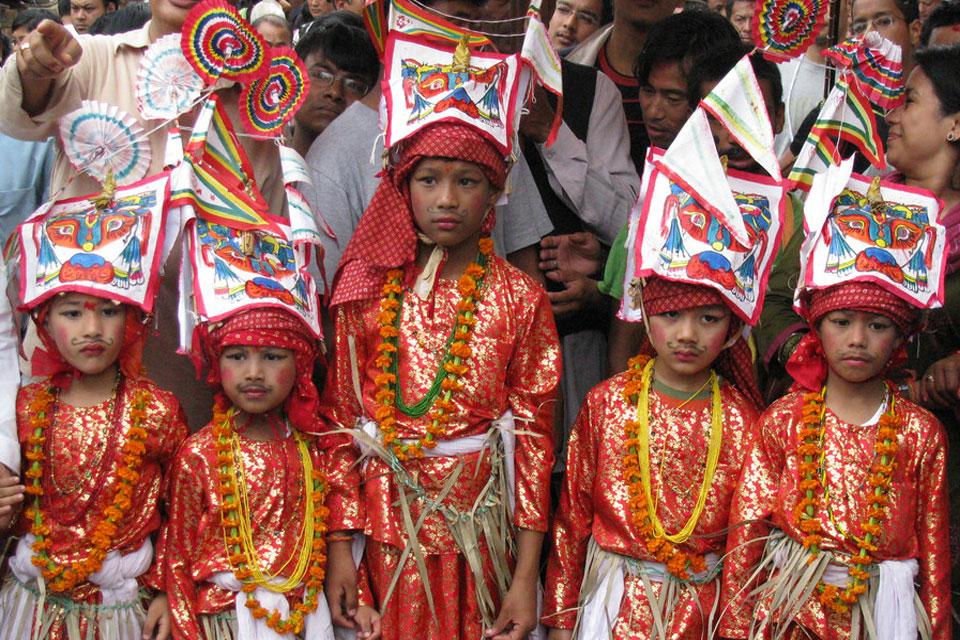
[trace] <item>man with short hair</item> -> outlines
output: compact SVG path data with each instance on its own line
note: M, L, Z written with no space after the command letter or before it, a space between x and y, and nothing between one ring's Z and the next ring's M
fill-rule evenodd
M851 17L849 29L851 35L861 35L872 29L888 40L901 47L903 64L903 78L907 77L912 67L911 54L918 42L921 30L917 0L852 0L851 5Z
M334 3L337 10L341 10L350 11L359 15L362 15L365 4L364 0L335 0Z
M620 92L630 134L631 156L638 174L642 172L644 154L649 143L644 125L644 120L638 97L639 86L634 75L635 65L650 28L672 14L678 5L678 0L613 0L613 21L611 25L596 32L571 51L566 58L570 61L598 68L616 84Z
M725 7L725 14L738 33L742 41L746 44L752 44L752 24L755 7L755 2L752 0L727 0Z
M13 44L15 47L34 29L45 19L60 23L60 18L51 12L44 9L27 9L18 13L14 19L11 26L11 33Z
M941 4L943 0L919 0L919 18L924 25L929 17Z
M549 22L548 31L552 47L559 51L577 45L595 32L602 26L608 23L612 18L609 1L601 0L557 0L556 6Z
M319 18L297 45L296 51L305 64L310 81L309 94L294 117L292 147L305 157L315 138L348 106L366 95L378 79L380 64L376 51L360 17L350 11L337 11Z
M116 9L116 4L114 0L70 0L70 9L71 23L77 32L81 34L86 33L94 22L108 11L112 11Z
M926 20L924 20L920 40L921 46L950 46L960 43L960 0L947 0L936 7Z

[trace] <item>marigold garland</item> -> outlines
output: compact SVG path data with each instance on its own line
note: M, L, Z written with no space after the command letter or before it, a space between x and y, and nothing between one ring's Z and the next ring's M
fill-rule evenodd
M74 588L98 571L112 547L120 525L131 508L134 488L140 477L140 470L146 450L147 431L144 427L151 395L147 389L139 389L134 395L130 411L130 426L127 433L127 440L120 450L120 463L117 470L113 499L103 510L101 516L94 526L90 539L92 546L85 558L62 565L55 562L49 555L52 543L49 538L51 531L41 507L41 500L44 493L42 484L44 451L48 428L52 425L58 391L51 386L38 391L28 408L32 433L27 442L26 458L30 464L25 476L30 480L24 491L35 498L25 515L32 522L31 533L37 538L32 546L34 553L32 563L39 568L49 590L56 593L66 592Z
M648 552L659 562L663 564L672 575L681 580L690 580L691 574L704 573L707 569L704 556L683 551L675 544L656 532L653 520L655 516L648 501L648 489L645 485L640 466L640 430L646 428L640 419L631 419L625 426L624 478L627 484L632 520L644 540ZM638 407L641 395L649 392L644 383L644 371L651 359L649 355L641 354L629 360L623 396L632 407Z
M849 558L849 570L850 580L844 589L822 583L818 584L819 600L823 605L838 613L846 613L862 594L866 593L870 566L874 564L873 553L877 551L877 542L882 534L882 525L888 516L886 508L895 462L894 457L898 449L897 438L901 423L895 411L894 395L888 386L889 406L879 421L874 448L875 458L871 465L869 483L871 490L867 496L867 519L861 523L862 538L850 537L858 544L858 552ZM802 479L798 486L803 496L794 509L795 522L804 534L802 545L809 550L811 562L819 552L824 534L816 511L824 504L825 486L824 448L825 428L825 389L805 394L803 398L802 421L798 436L799 471Z
M433 448L445 435L453 408L452 395L463 387L462 379L469 370L468 361L472 354L470 344L476 322L475 313L478 294L487 272L487 262L493 250L493 241L488 237L482 237L478 244L479 254L477 260L466 267L457 284L461 298L456 305L457 317L450 345L441 360L440 394L434 401L428 416L426 433L413 443L402 442L398 437L396 427L396 416L399 393L399 376L397 369L399 328L403 289L401 285L404 272L398 269L388 271L382 293L378 315L380 342L377 348L376 366L382 371L375 378L377 388L375 399L377 406L374 417L379 425L384 446L389 447L399 460L422 457L424 448Z
M242 515L245 481L236 463L236 434L233 426L234 408L224 411L219 407L215 407L212 430L216 441L221 505L221 521L228 560L235 576L242 584L242 591L247 594L246 605L255 619L265 619L268 626L278 634L299 633L303 630L305 617L316 610L322 590L326 564L326 520L329 512L324 502L328 489L327 477L319 470L313 468L304 439L297 431L293 431L303 463L304 478L310 477L312 482L307 492L302 536L303 544L299 557L309 557L301 570L295 570L283 585L273 585L257 565L248 516ZM305 583L302 601L293 605L293 610L287 618L282 618L278 611L269 611L252 595L258 586L282 593L297 587L301 582Z

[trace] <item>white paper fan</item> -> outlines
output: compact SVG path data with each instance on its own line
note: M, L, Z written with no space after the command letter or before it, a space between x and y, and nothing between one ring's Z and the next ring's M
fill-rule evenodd
M138 107L141 114L145 119L155 119L170 120L190 109L197 100L204 85L203 81L184 56L181 46L181 34L176 33L163 36L148 47L139 67L136 87Z
M150 146L142 127L132 116L115 106L104 103L84 100L81 108L64 117L60 124L60 134L64 150L73 167L80 172L85 173L102 182L111 170L116 181L121 184L135 181L145 176L151 162Z

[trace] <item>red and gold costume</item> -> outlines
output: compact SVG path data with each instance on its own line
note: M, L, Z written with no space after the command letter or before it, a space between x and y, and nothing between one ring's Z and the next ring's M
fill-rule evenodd
M571 434L566 478L553 533L554 547L548 567L544 623L551 627L573 629L575 620L590 537L605 551L641 561L656 561L632 522L628 491L624 477L624 424L633 419L637 408L623 397L627 374L619 374L592 389ZM711 422L709 392L678 408L689 394L680 398L654 387L650 399L651 431L651 474L658 514L667 531L680 530L693 510L703 473ZM697 554L723 554L729 504L736 489L748 439L747 432L756 416L755 409L731 384L721 384L723 408L723 447L705 508L691 539L682 548ZM718 594L719 580L711 580L692 589L682 589L667 628L669 638L708 638L708 620ZM614 628L615 639L651 638L655 625L640 576L627 574L623 601ZM661 593L663 582L651 582L655 598Z
M163 590L162 553L152 553L151 537L161 526L160 502L165 469L189 431L175 396L140 376L140 357L144 324L132 308L128 308L125 335L120 354L117 386L113 397L91 407L74 407L61 402L57 390L69 385L75 371L61 358L43 324L48 307L44 307L36 320L41 341L39 369L49 374L46 379L19 389L17 401L18 434L27 459L38 420L33 411L38 395L49 394L54 401L45 418L40 485L42 492L39 503L48 548L45 554L59 566L79 563L90 557L94 534L103 519L117 504L118 477L125 449L132 440L134 403L147 398L138 427L146 432L142 457L123 517L116 522L116 530L106 551L117 553L104 560L102 567L135 564L139 568L123 578L135 578L141 587ZM13 570L0 593L0 618L4 618L0 637L28 637L35 618L51 625L45 637L54 639L67 638L71 627L79 628L80 637L101 638L111 628L138 634L144 613L140 597L129 580L106 579L97 572L66 591L54 592L48 586L41 615L23 609L29 597L39 595L37 578L22 579L38 556L31 550L34 496L26 495L25 510L15 526L22 538L11 566ZM100 585L124 596L101 609L104 595Z
M944 428L930 413L895 393L886 406L892 406L897 428L892 478L887 489L878 536L874 535L869 590L853 599L858 607L838 612L822 595L824 583L842 588L851 581L850 559L860 554L869 510L868 493L875 484L872 469L877 462L878 433L883 421L859 425L842 421L828 408L823 411L819 485L813 492L813 509L805 512L796 508L806 496L801 469L805 458L800 452L805 406L826 381L827 368L816 331L809 331L791 359L790 369L802 391L792 392L769 407L759 420L754 444L746 460L740 487L732 507L724 574L724 601L730 612L723 619L719 635L732 638L761 638L785 627L786 638L815 638L835 640L866 636L863 615L880 616L883 605L877 603L877 570L884 561L916 561L919 604L916 623L921 630L929 619L930 635L921 636L947 640L951 637L948 520L945 480L946 450ZM884 315L895 322L904 336L915 326L916 311L895 295L871 283L849 283L813 293L808 316L811 325L832 310L851 309ZM840 579L823 578L820 587L813 581L807 598L796 601L793 616L772 605L772 598L785 595L778 588L779 567L797 557L801 568L818 566L826 575L839 569ZM816 556L801 544L807 536L800 513L811 513L821 537ZM763 590L758 598L749 597L758 588ZM800 568L788 573L799 576Z
M755 417L758 394L744 340L739 340L713 364L726 375L719 387L722 410L722 442L715 473L706 495L706 503L690 538L676 546L687 555L707 556L707 573L682 582L670 575L649 546L650 539L637 527L625 465L637 462L627 445L626 426L637 418L638 403L625 397L631 373L620 373L591 390L575 424L569 444L567 470L553 532L553 545L548 566L543 623L551 628L578 629L578 637L627 639L711 637L711 623L719 615L716 605L719 597L718 562L724 551L728 509L736 488ZM709 387L694 394L669 389L654 381L649 391L649 467L653 506L666 532L680 531L693 513L704 477L712 425L712 394ZM644 287L644 311L652 315L723 302L719 295L705 287L654 278ZM593 559L599 553L624 568L622 600L605 601L619 596L620 585L600 584L612 565ZM586 608L596 598L609 615L609 621L595 627ZM655 614L650 602L658 597L671 603ZM731 336L740 330L739 322L731 322ZM748 396L728 380L737 380ZM649 355L653 350L648 341L643 350ZM661 615L662 629L656 620Z
M244 436L244 422L240 417L232 422L239 444L233 451L235 468L242 468L249 514L249 528L263 573L288 577L304 542L301 538L306 510L305 485L313 479L304 477L304 467L292 429L317 431L316 391L310 378L316 354L313 337L304 323L289 313L275 308L240 312L205 333L203 341L212 367L210 381L219 381L218 357L225 347L236 345L271 346L293 350L296 361L297 380L284 406L289 425L278 425L273 438L263 441ZM174 638L188 639L230 637L236 633L235 605L238 592L213 582L218 574L236 575L236 559L228 552L222 520L223 486L216 422L226 412L217 410L214 421L189 438L177 453L168 484L169 522L164 531L166 585L172 614ZM323 472L328 488L324 505L330 510L326 520L327 531L356 529L362 527L362 510L355 497L358 482L350 439L322 436L309 441L309 454L313 469ZM301 600L304 590L302 585L284 594L292 611ZM220 407L229 403L218 393Z
M492 257L477 309L470 370L463 378L464 388L456 394L446 438L453 439L486 434L494 421L510 408L517 419L516 466L516 506L513 523L516 527L543 532L547 531L550 471L552 467L552 397L559 375L558 347L551 311L544 292L533 281L496 257ZM472 578L441 514L433 512L420 530L419 543L427 557L429 578L441 624L434 625L415 563L411 557L384 613L383 628L388 637L474 638L482 632L482 622L474 600ZM333 378L328 383L333 422L351 427L359 416L375 414L376 346L379 342L378 300L347 303L338 309ZM454 281L439 279L428 301L411 294L404 297L399 339L401 392L405 398L421 398L430 386L460 299ZM362 497L366 509L367 561L374 601L382 601L396 569L398 554L408 544L398 508L398 484L386 463L374 457L364 471ZM464 464L457 482L443 503L468 512L491 477L490 450L456 457L428 457L403 463L408 472L434 500L453 470ZM427 418L413 419L398 413L398 436L413 440L425 434ZM360 368L363 407L359 407L351 380L350 348L347 339L353 336ZM414 522L422 512L420 503L410 505Z
M546 532L548 520L550 472L553 464L552 435L553 396L559 377L559 346L547 295L535 282L496 256L489 257L477 296L469 359L447 412L449 419L439 445L483 437L495 430L491 425L509 410L516 420L515 477L515 508L511 519L507 506L509 489L500 484L503 466L487 446L453 456L423 456L395 462L403 471L391 470L388 454L369 458L363 470L362 498L366 511L366 568L372 590L361 597L382 608L384 638L471 639L481 637L486 617L498 610L500 596L509 584L509 567L499 583L487 545L507 544L507 540L487 540L473 516L490 518L491 510L500 510L503 536L511 536L513 527ZM397 394L410 403L427 395L445 351L461 298L457 282L438 277L424 297L411 292L417 241L405 178L421 158L438 156L475 162L498 189L503 187L507 166L492 145L466 125L432 125L404 143L400 159L383 180L343 257L335 284L336 326L335 361L323 400L332 423L351 429L359 418L378 415L378 347L381 343L380 294L389 269L402 269L404 290L399 314ZM475 539L476 572L472 571L447 518L434 508L469 514L478 505L478 513L466 517L460 534ZM430 510L416 537L427 575L422 576L413 553L398 567L410 538L398 500L408 500L412 523ZM397 438L414 441L426 435L430 414L417 418L396 410ZM477 592L476 576L480 574L493 601L485 612ZM401 576L387 602L386 595L397 571ZM429 581L434 607L429 606L424 577ZM360 399L353 383L354 367L358 373ZM492 228L492 210L484 225ZM382 230L392 230L387 243Z
M165 553L167 564L167 589L173 621L174 637L185 639L203 638L201 617L233 612L235 594L208 581L215 573L232 571L227 554L221 522L216 439L209 424L189 438L178 453L170 475L168 501L170 505L169 524L165 532ZM240 427L239 434L255 543L264 569L275 574L298 552L304 512L304 481L300 460L293 438L288 435L265 441L258 441L245 437ZM331 512L327 520L330 530L355 529L361 526L359 507L351 498L355 489L345 490L344 485L356 484L356 475L340 448L321 449L315 445L310 451L315 468L324 470L331 488L326 503ZM301 600L302 588L287 594L291 605Z

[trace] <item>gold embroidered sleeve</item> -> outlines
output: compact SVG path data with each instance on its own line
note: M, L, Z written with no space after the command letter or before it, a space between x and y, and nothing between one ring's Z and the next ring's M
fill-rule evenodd
M751 579L763 553L765 538L770 532L770 518L776 506L780 478L785 470L784 448L788 443L790 412L784 410L782 399L761 415L754 429L753 443L745 460L738 487L731 506L729 522L730 528L727 539L727 554L724 559L720 610L726 612L720 622L720 635L727 638L746 638L754 602L747 596L757 584L757 579Z
M916 524L919 548L919 573L920 597L931 621L934 638L950 640L952 629L951 619L949 526L948 503L946 492L946 439L943 427L936 418L928 414L921 414L917 419L929 421L928 436L921 444L918 479Z
M352 340L357 365L362 381L362 372L368 357L362 314L362 303L352 302L336 307L335 332L333 356L321 402L321 412L331 429L353 429L356 419L364 413L353 386L353 364L350 346Z
M205 513L204 487L210 484L203 478L207 474L208 464L204 457L195 452L189 440L178 452L169 475L168 492L168 521L162 537L164 542L165 581L171 616L173 637L178 640L188 640L201 637L196 615L196 610L198 599L197 588L190 571L190 560L199 544L200 525Z
M516 507L514 518L516 527L542 532L546 532L548 520L550 475L554 464L553 439L553 418L556 389L560 374L559 344L552 312L545 291L536 288L537 300L533 311L528 318L508 366L506 381L509 404L517 420L517 430L525 433L517 434L516 467Z
M555 515L544 599L543 623L550 628L573 629L577 616L576 609L585 566L587 548L593 521L593 489L597 458L596 445L597 431L603 426L593 424L594 413L592 405L596 395L596 389L588 395L573 427L568 445L567 470L562 487L558 511Z

